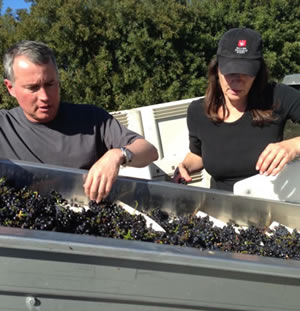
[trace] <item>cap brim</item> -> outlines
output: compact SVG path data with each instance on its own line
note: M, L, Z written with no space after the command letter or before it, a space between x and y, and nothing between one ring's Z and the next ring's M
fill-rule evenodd
M251 76L256 76L260 68L261 61L258 59L247 59L231 58L220 56L218 56L218 63L219 69L223 75L226 75L236 73L243 74Z

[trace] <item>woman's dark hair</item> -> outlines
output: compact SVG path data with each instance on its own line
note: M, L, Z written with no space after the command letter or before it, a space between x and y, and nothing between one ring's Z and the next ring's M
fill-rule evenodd
M268 73L267 66L262 58L260 69L249 92L248 97L247 110L251 112L253 119L253 124L260 125L274 121L276 117L273 113L273 100L268 83ZM224 121L218 114L220 107L222 107L224 117L229 112L225 104L225 99L219 82L218 73L218 65L217 58L213 58L208 67L208 86L205 95L205 111L207 116L213 121L218 123Z

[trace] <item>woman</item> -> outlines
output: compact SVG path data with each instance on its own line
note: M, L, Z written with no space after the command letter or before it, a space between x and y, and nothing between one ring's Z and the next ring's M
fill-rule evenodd
M226 32L219 41L217 53L217 57L211 61L208 70L208 87L203 101L198 100L191 103L188 110L187 119L190 143L190 151L178 166L174 178L177 182L182 179L186 182L192 181L191 174L204 168L211 176L211 188L232 191L234 183L240 180L256 174L277 175L288 162L300 155L300 137L283 140L283 132L285 124L288 119L300 123L300 93L291 87L278 83L269 83L266 66L262 54L262 40L260 34L250 28L235 28Z

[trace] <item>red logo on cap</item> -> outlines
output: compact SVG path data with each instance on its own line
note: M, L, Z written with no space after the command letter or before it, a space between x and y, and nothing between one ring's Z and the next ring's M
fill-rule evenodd
M245 47L246 45L246 40L239 40L238 43L238 47Z

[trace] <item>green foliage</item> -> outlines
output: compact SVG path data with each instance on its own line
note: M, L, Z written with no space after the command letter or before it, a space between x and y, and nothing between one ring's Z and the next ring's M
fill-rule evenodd
M10 34L14 33L16 28L17 22L13 16L12 14L8 13L3 16L1 16L0 21L0 51L1 59L8 47L14 42L13 38ZM6 89L6 88L3 83L0 83L0 107L3 108L8 108L12 107L17 104L16 103L14 99L10 97ZM1 77L4 77L4 72L2 62L0 64Z
M98 105L112 111L131 108L204 95L207 83L206 75L208 62L215 55L218 41L221 35L230 28L243 26L252 27L260 32L264 40L264 51L272 78L280 81L286 73L300 72L299 63L300 55L300 0L192 0L186 1L166 0L26 0L31 3L31 11L19 10L16 15L9 11L0 17L0 56L14 42L24 39L44 41L55 51L59 68L62 91L62 99L77 103L86 103ZM11 107L17 103L9 96L3 85L0 85L1 107Z

